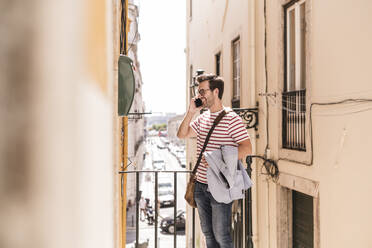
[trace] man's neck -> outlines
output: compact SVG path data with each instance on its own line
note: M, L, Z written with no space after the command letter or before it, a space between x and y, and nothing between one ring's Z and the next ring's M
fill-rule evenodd
M216 102L214 105L210 107L210 112L213 113L221 111L223 108L222 102L218 101L220 102Z

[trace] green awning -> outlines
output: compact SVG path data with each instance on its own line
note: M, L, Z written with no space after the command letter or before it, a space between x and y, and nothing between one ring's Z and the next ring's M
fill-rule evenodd
M135 91L135 82L132 63L133 63L132 59L124 55L120 55L118 63L118 100L118 115L123 116L127 115L132 105Z

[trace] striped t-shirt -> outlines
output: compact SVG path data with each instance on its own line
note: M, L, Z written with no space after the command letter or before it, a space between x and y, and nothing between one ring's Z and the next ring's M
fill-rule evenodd
M205 151L212 151L218 149L223 145L238 146L237 142L238 143L250 138L249 137L248 133L242 121L242 120L235 112L230 109L225 108L226 114L215 128L209 140ZM215 119L223 110L213 113L208 110L199 116L193 121L190 124L191 128L194 130L197 135L197 159L203 146L207 135L209 131L212 126ZM206 174L208 165L203 155L200 164L197 170L197 181L207 184L207 176Z

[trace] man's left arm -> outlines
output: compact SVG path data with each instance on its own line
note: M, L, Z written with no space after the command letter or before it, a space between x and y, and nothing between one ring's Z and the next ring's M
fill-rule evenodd
M252 145L250 139L248 138L238 143L238 159L243 159L247 156L252 154Z

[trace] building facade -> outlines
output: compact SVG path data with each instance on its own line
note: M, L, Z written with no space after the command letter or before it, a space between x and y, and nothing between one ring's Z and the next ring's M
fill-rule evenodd
M0 246L12 248L21 247L41 248L74 247L121 247L123 242L120 204L121 190L120 161L122 147L121 136L121 120L118 116L118 60L120 52L122 7L127 1L80 1L47 1L13 1L1 3L0 42L1 63L0 74L1 115L0 140ZM132 26L136 24L136 14L134 4L129 4ZM132 110L142 111L142 101L140 96L135 102ZM142 135L139 127L132 141L136 144ZM139 71L136 75L137 88L142 87ZM129 56L135 59L135 44L132 45ZM135 149L130 154L137 154L142 152ZM142 126L141 121L137 121L137 126Z
M167 127L167 131L168 139L171 143L179 145L184 145L184 140L178 139L177 136L178 128L181 123L183 119L184 115L176 115L168 120Z
M359 1L351 6L348 1L289 0L273 1L197 1L187 0L187 84L187 102L191 97L192 77L199 68L222 76L225 80L224 105L236 108L258 108L258 130L249 129L254 154L263 158L253 158L252 217L250 221L252 228L252 242L255 247L370 247L372 239L367 230L372 217L369 213L372 203L367 196L372 187L367 177L372 170L369 165L368 150L372 142L372 135L368 128L371 118L372 90L368 73L369 59L372 54L372 48L368 45L372 40L372 31L368 24L371 20L368 10L372 9L372 3ZM187 164L191 166L196 162L196 139L188 139L187 144ZM196 247L205 247L200 228L197 227ZM188 247L191 247L191 230L189 226L186 231ZM247 243L239 241L234 247L250 247ZM243 234L248 227L243 221ZM249 217L242 211L243 220ZM275 163L262 163L267 159ZM239 207L233 211L239 213Z
M128 155L129 161L127 170L141 170L144 162L144 151L145 127L143 114L145 109L142 94L142 79L139 60L137 54L138 43L140 40L140 35L138 29L138 23L139 13L138 6L131 0L128 5L128 15L130 22L128 36L128 51L127 55L132 59L135 68L134 72L135 82L135 92L132 106L129 112L130 112L128 124ZM135 173L131 173L127 175L127 197L128 201L135 202L136 188Z

